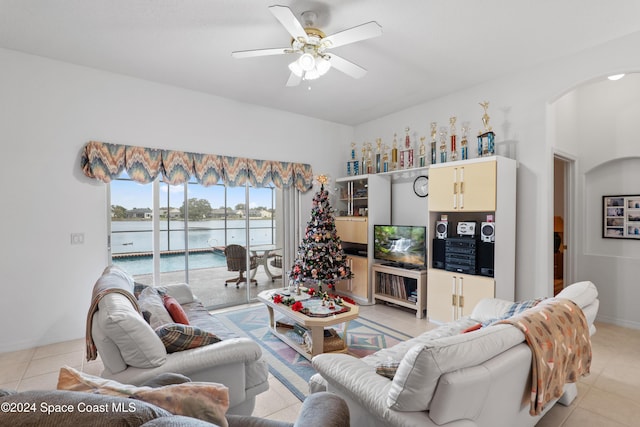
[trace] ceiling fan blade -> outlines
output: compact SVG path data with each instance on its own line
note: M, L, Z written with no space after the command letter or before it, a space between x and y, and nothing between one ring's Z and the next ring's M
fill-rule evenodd
M332 53L332 54L327 55L332 67L352 77L357 79L362 77L367 74L367 70L359 66L354 63L347 60Z
M239 59L253 57L265 56L278 55L283 54L292 53L291 48L273 48L252 50L240 51L235 51L231 54L233 58Z
M336 33L326 37L322 40L323 44L328 48L332 48L368 39L380 36L382 33L382 28L375 20L367 23Z
M289 87L297 86L301 83L302 79L302 77L295 74L296 73L291 72L286 84L287 87Z
M268 7L271 12L285 28L294 39L304 42L307 40L307 34L303 27L293 13L288 7L279 5L275 5Z

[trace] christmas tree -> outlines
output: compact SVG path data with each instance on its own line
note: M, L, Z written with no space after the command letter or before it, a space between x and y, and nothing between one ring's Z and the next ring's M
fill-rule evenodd
M321 293L323 284L333 289L336 281L351 278L352 273L346 261L346 257L342 248L341 241L336 231L333 209L329 201L329 192L323 187L327 181L327 177L322 175L317 178L322 187L314 196L312 204L311 217L307 224L304 237L298 248L296 259L289 276L291 280L297 281L308 285L317 284Z

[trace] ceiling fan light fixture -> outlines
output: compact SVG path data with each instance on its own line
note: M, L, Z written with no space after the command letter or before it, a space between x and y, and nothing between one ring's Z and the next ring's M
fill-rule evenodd
M291 72L295 74L296 76L301 77L303 76L304 72L300 65L299 66L298 60L291 62L288 66Z
M313 80L318 79L321 75L318 71L317 69L313 69L306 72L303 78L303 80Z
M316 60L316 68L320 76L326 74L331 67L331 62L326 59L322 57L318 57Z
M315 69L316 63L316 61L313 55L309 53L303 53L298 60L298 64L303 71L307 72L312 70Z

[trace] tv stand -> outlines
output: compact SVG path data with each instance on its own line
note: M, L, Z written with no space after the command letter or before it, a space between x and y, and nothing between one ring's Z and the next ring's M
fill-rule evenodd
M374 299L391 303L415 310L417 318L423 318L426 310L426 285L427 271L423 269L413 269L403 268L393 265L388 265L384 264L373 264L372 268L373 276L373 283Z

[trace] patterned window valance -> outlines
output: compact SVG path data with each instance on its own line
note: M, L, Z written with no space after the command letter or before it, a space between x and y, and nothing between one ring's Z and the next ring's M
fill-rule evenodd
M273 183L277 188L293 186L303 193L312 187L313 174L311 166L307 164L252 159L237 157L164 150L91 141L83 149L81 164L84 174L89 177L100 180L107 183L116 178L125 170L134 181L141 183L150 183L161 174L163 181L171 185L186 183L193 175L202 186L209 186L221 182L231 186L240 186L248 183L255 187L265 187Z

